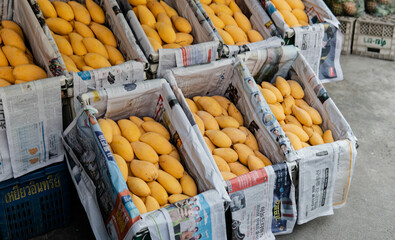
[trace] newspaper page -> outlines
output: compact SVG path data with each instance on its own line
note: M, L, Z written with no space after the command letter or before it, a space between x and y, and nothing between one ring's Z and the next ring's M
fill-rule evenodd
M7 91L0 87L0 95L2 99L6 125L7 137L13 173L14 177L18 177L32 171L63 160L64 151L61 143L62 123L62 106L60 92L60 83L61 77L50 78L18 85L7 87Z
M3 106L1 97L0 100L0 182L8 179L13 177L13 176L10 157L9 152L7 137L6 128L6 124Z
M324 24L315 24L313 25L309 25L307 26L294 28L295 34L295 40L294 45L300 49L303 55L314 71L315 73L319 73L320 61L323 41L324 35Z
M295 188L292 181L291 174L291 169L289 169L287 163L282 163L278 164L272 165L275 175L275 179L273 195L273 215L271 231L276 235L284 234L288 234L292 232L296 221L297 213L295 195Z
M321 216L332 215L333 213L333 195L336 176L336 167L338 163L338 148L337 148L330 144L324 144L298 150L301 157L299 164L299 183L298 187L299 191L298 204L298 224L302 224Z
M176 61L176 66L179 67L183 67L193 65L208 63L215 61L217 53L217 46L216 44L208 43L201 43L201 44L182 47L182 48L175 49Z
M223 202L217 192L213 190L210 190L188 199L182 200L153 212L143 214L142 217L148 226L150 233L151 239L173 239L177 240L194 239L227 239L226 235L225 212Z
M272 220L273 194L275 175L272 167L270 166L248 173L227 181L228 190L231 200L230 209L232 218L231 223L231 239L274 239L274 236L271 230Z

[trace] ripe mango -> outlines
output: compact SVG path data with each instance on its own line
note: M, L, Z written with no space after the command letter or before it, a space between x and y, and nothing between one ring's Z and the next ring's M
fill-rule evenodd
M238 176L245 174L249 172L249 169L242 164L238 162L232 162L234 163L229 163L229 166L231 170L231 172Z
M280 76L277 76L275 82L276 86L280 91L284 98L285 97L290 96L291 92L291 89L288 83L285 79Z
M158 178L158 170L153 163L148 162L134 159L130 164L130 168L132 173L137 177L140 178L145 181L148 182L155 180Z
M166 12L163 6L157 1L148 1L147 4L148 9L151 11L155 18L158 18L158 14L161 13L165 13L166 15Z
M128 167L125 160L119 155L115 154L113 154L114 158L115 159L118 166L119 167L123 177L125 181L127 181L128 175Z
M312 120L313 124L318 125L320 125L322 123L322 119L320 114L319 113L315 108L308 106L301 106L301 108L305 110L310 116Z
M140 136L140 141L144 142L151 146L158 154L169 154L172 150L172 146L168 140L166 138L159 134L154 132L148 132Z
M207 5L209 4L205 4L201 1L200 1L203 8L207 14L215 14L215 13L211 7L209 6Z
M225 27L225 23L218 17L214 14L208 14L209 17L214 26L218 29L223 29Z
M159 204L155 198L151 196L147 196L145 200L145 204L147 209L147 213L148 212L154 211L160 209L160 205Z
M168 199L170 203L171 204L175 203L179 201L184 200L189 198L189 196L182 194L173 194L171 195L170 195Z
M185 171L182 177L181 176L180 182L182 189L183 193L191 197L196 196L198 193L197 187L195 182L191 176L187 173Z
M2 50L4 54L8 60L9 64L14 67L20 65L25 64L29 64L29 60L26 54L20 49L16 47L9 45L7 45L2 47Z
M212 154L215 155L219 156L225 160L225 161L229 163L236 162L238 158L238 156L237 152L230 148L217 148L213 150Z
M3 79L11 83L14 83L16 79L15 78L13 74L13 69L11 67L7 66L1 66L0 69L0 79Z
M276 96L272 91L268 89L262 88L258 85L257 85L260 90L260 91L265 99L265 101L269 104L273 104L277 102L277 100Z
M282 107L278 107L277 105L273 104L268 104L273 114L278 121L282 121L286 118L285 117L284 111Z
M300 26L300 25L297 18L289 11L287 10L280 10L281 13L283 17L285 22L286 22L288 26L292 28L293 27L295 27Z
M283 130L285 131L294 133L302 142L307 142L309 139L309 135L300 127L294 124L284 124L286 125L282 125Z
M247 163L249 170L252 171L260 169L264 167L265 167L265 165L259 158L254 155L250 155L248 158Z
M146 6L142 5L138 5L137 8L139 20L141 24L144 24L152 28L155 28L156 20L153 14L152 13Z
M273 0L271 1L278 11L279 10L283 10L292 11L292 9L289 5L285 0Z
M171 18L173 16L178 16L178 14L176 10L171 7L165 2L162 0L160 0L160 4L164 7L165 10L167 15Z
M232 142L230 138L224 133L219 130L207 130L206 133L207 136L215 146L222 148L229 148L232 144Z
M237 128L231 127L227 127L220 130L223 132L231 139L233 144L239 143L243 143L245 142L247 137L245 133L239 129Z
M95 53L100 55L107 59L109 58L108 54L105 47L104 46L98 39L94 38L83 38L82 41L86 48L87 52L91 53Z
M72 32L73 30L73 28L71 24L65 20L61 18L47 18L45 21L50 30L57 34L64 35L66 35Z
M239 129L244 132L245 135L246 133L246 139L244 143L246 145L253 150L259 150L258 144L256 139L254 135L246 128L244 126L240 126Z
M233 173L229 172L221 172L221 174L224 180L226 181L237 177L237 175Z
M239 26L237 24L237 23L234 18L230 15L226 13L222 12L220 13L219 13L218 17L221 19L224 24L224 26L229 25Z
M158 14L157 18L157 22L161 22L166 23L172 26L174 30L175 30L175 29L171 20L169 16L165 13L162 12Z
M242 115L233 103L231 103L228 107L227 111L228 111L229 116L233 117L234 118L238 121L240 125L243 125L244 122L243 117Z
M303 109L295 105L293 105L292 108L292 112L300 123L307 126L312 126L313 123L310 115Z
M49 0L37 0L39 6L42 12L44 17L46 18L57 17L57 13L54 7Z
M145 24L141 25L141 26L143 30L147 36L148 37L155 39L160 44L162 44L162 40L156 30L155 30L147 25L143 25Z
M18 33L19 36L23 39L24 37L23 32L19 25L12 21L8 20L3 20L2 22L1 20L1 25L4 29L5 28L11 29Z
M62 53L66 55L73 55L73 50L72 46L68 40L67 40L63 37L56 34L53 34L53 37L55 41L60 53ZM83 55L87 53L86 52L84 54L80 54ZM79 54L75 53L78 55L80 55ZM69 33L72 34L74 33ZM76 34L75 32L74 34ZM84 50L86 51L86 49Z
M234 14L232 10L226 5L221 3L213 3L211 4L210 5L210 9L211 7L217 16L218 14L222 12L227 14L232 15Z
M195 121L203 137L205 130L205 128L203 120L196 114L194 113L192 113Z
M293 9L297 9L304 10L305 7L302 1L300 0L286 0L286 1L291 8Z
M76 20L84 24L89 25L91 22L91 17L89 11L81 4L75 1L69 1L68 3L71 7L72 8L74 13L75 19Z
M263 81L261 84L261 87L264 89L268 89L274 93L277 99L277 102L283 102L283 96L278 88L274 87L271 83Z
M146 197L150 195L151 193L151 191L148 185L141 179L137 177L128 177L127 180L127 184L129 188L132 193L138 195L136 196Z
M82 56L74 55L70 55L69 57L75 64L78 69L81 70L84 68L82 67L87 67L83 57Z
M192 44L193 40L193 36L189 34L181 32L177 32L179 33L176 33L176 38L175 43L180 45L183 46L187 46Z
M0 35L4 45L8 45L16 47L23 51L26 51L26 47L23 39L18 33L11 29L5 28L4 28L0 30Z
M141 133L139 129L136 124L135 124L131 121L127 119L122 119L118 121L118 124L121 130L122 136L123 136L130 142L138 141L141 135Z
M159 205L163 205L167 203L168 201L168 195L165 189L165 188L162 187L162 185L155 181L153 181L148 183L148 187L149 187L151 192L151 196L155 198L159 204Z
M84 61L85 61L87 65L95 69L107 67L110 67L111 65L109 61L104 57L101 55L97 53L87 53L84 57Z
M317 132L313 132L313 133L310 138L309 140L310 144L314 146L314 145L318 145L323 144L325 143L322 137Z
M141 5L145 5L147 4L147 0L128 0L130 4L134 6Z
M313 124L312 127L314 131L315 132L317 132L322 138L323 134L323 131L320 126Z
M112 141L110 145L114 153L119 155L128 162L132 161L134 157L134 153L132 148L128 140L122 136L117 135L113 135L113 137Z
M106 118L107 122L109 122L112 128L112 130L113 136L117 135L119 136L123 135L121 133L121 131L117 123L111 119L107 119Z
M145 205L141 198L140 199L137 195L131 194L131 197L134 204L138 210L140 214L143 214L147 212L146 206Z
M149 145L143 142L138 141L134 141L130 143L133 149L134 153L138 159L145 161L147 161L153 163L157 163L159 160L159 158L157 154L153 148Z
M228 5L232 12L232 14L236 13L237 12L242 12L238 5L234 2L236 1L231 0L233 1L230 1L229 5Z
M70 20L71 22L74 18L74 14L73 10L70 5L65 2L61 1L53 1L52 3L56 10L58 16L69 22Z
M241 12L235 12L234 15L233 15L236 22L241 29L246 33L252 29L251 24L248 18Z
M180 162L175 158L169 155L161 155L159 158L159 163L161 168L168 173L174 177L178 179L179 179L183 176L184 170L184 168Z
M271 161L263 154L260 152L256 150L254 150L254 152L255 156L259 158L264 164L266 166L272 165Z
M331 130L327 129L329 130L326 130L323 134L322 138L323 138L324 143L329 143L334 142L334 141Z
M211 154L216 147L215 146L208 137L204 136L204 139L207 145L210 150Z
M3 79L0 79L0 87L10 86L11 84L11 83Z
M234 118L230 116L219 116L215 118L221 128L227 128L231 127L234 128L238 128L240 125L238 121Z
M104 45L106 49L109 56L109 60L112 65L117 65L121 63L125 62L125 60L123 56L120 51L116 48L112 46L108 45Z
M244 144L238 143L233 145L233 149L237 152L239 161L245 165L249 164L248 163L248 158L250 155L254 155L255 157L253 150L246 145Z
M17 79L25 81L32 81L40 79L47 78L47 75L45 71L41 68L33 64L26 64L22 65L19 65L14 68L13 73L14 77Z
M161 49L163 48L159 42L155 39L150 37L148 37L148 39L151 45L155 52L159 50L157 49Z
M148 121L150 122L145 122L141 124L142 128L146 131L144 132L155 132L163 136L166 140L170 140L170 134L168 130L161 124L155 121Z
M248 40L246 33L239 27L232 25L228 25L224 27L224 29L225 31L230 34L230 35L234 41L235 42L247 42Z
M301 123L294 117L295 116L290 115L286 115L284 120L286 124L294 124L300 127L301 129L302 127Z
M213 157L220 172L230 172L230 169L228 164L222 157L215 155L213 155Z
M102 118L98 120L98 123L108 144L111 144L112 138L113 137L112 128L109 122L105 119Z
M226 110L228 110L229 105L231 105L231 103L227 98L222 96L216 95L217 96L212 96L212 98L216 100L221 106L223 108Z
M165 188L168 193L173 194L181 194L182 192L182 188L180 184L177 180L177 179L173 177L173 176L162 170L158 170L158 176L157 181Z
M208 130L219 130L219 126L218 123L214 117L209 113L205 111L197 111L196 113L202 120L204 124L205 129Z
M180 32L187 33L189 34L192 30L192 28L190 24L187 19L186 19L182 17L176 16L172 16L171 19L175 28Z
M86 0L85 3L88 10L93 21L100 24L104 24L105 22L105 15L103 9L96 3L92 0Z
M94 33L99 41L104 45L109 45L113 47L117 47L117 42L115 37L111 30L105 26L94 22L89 26Z
M91 38L95 38L95 36L91 29L86 25L78 21L74 21L74 30L83 37L86 38L90 37Z
M286 135L289 139L292 145L295 150L298 150L302 148L301 142L298 136L291 132L285 132Z
M170 43L174 43L176 39L176 34L172 27L168 24L161 22L157 22L155 25L159 35L164 42L170 44Z
M247 32L247 35L250 42L254 42L263 41L264 39L261 34L257 31L253 29L252 29Z
M304 91L300 84L297 81L293 80L289 80L287 81L291 89L291 96L295 98L296 99L302 99L304 96Z

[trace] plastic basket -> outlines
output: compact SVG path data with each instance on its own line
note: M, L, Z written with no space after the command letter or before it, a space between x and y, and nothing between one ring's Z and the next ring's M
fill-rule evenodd
M372 57L382 59L395 60L395 15L391 15L386 17L375 17L368 15L364 17L358 18L355 24L354 38L353 43L353 54Z
M340 28L343 35L343 40L342 49L341 53L347 55L351 53L352 47L352 43L353 39L355 22L356 18L343 16L338 16L338 19L340 23Z
M16 179L12 179L0 183L0 194L1 198L0 215L0 239L25 239L68 225L70 221L70 195L68 173L66 164L63 162L34 172Z

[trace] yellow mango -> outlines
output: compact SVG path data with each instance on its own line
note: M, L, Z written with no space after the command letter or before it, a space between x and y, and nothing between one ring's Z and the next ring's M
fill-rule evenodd
M86 25L78 21L74 21L74 30L83 37L86 38L95 38L95 36L92 30Z
M286 115L284 120L286 124L294 124L300 127L301 129L302 127L301 123L294 117L295 116L290 115Z
M221 29L217 29L217 30L225 44L230 45L235 45L235 43L231 35L226 31Z
M138 196L145 197L149 196L151 193L151 191L148 185L141 179L137 177L128 177L127 180L127 184L129 188L132 193Z
M39 6L42 12L44 17L46 18L57 17L57 13L54 7L49 0L37 0Z
M4 29L5 28L11 29L18 33L19 36L23 39L24 37L23 32L19 25L12 21L8 20L3 20L2 22L1 20L1 25Z
M299 122L304 125L308 126L312 126L313 123L310 115L303 109L295 105L293 105L292 108L292 112Z
M263 154L260 152L256 150L254 150L254 152L255 156L259 158L264 164L266 166L272 165L271 161Z
M204 136L204 139L207 145L211 152L213 152L213 151L216 147L215 146L208 137Z
M155 52L159 50L157 49L161 49L163 48L159 42L155 39L150 37L148 37L148 39Z
M60 52L66 55L73 55L73 50L72 46L69 41L64 38L64 37L54 34L53 37L55 41ZM85 53L81 55L83 55L87 53L85 52ZM74 33L69 33L72 34ZM85 50L86 52L86 48Z
M314 131L315 132L317 132L322 138L323 134L323 131L320 126L313 124L312 127Z
M170 43L174 43L176 40L176 34L171 25L161 22L159 22L155 24L155 26L157 30L159 35L164 42L170 44Z
M313 124L318 125L322 123L322 119L321 116L318 111L314 108L309 106L303 106L305 105L301 106L301 108L305 110L310 116L312 120Z
M314 145L318 145L323 144L325 143L322 137L317 132L313 132L313 133L310 138L309 140L310 144L314 146Z
M89 26L94 33L99 41L104 45L109 45L113 47L117 47L117 42L115 37L111 30L105 26L94 22Z
M130 142L138 141L141 135L141 133L139 129L136 124L135 124L131 121L127 119L122 119L118 121L118 124L121 130L122 136L123 136Z
M168 201L168 195L165 189L162 185L155 181L153 181L148 183L148 187L149 187L151 192L151 196L155 198L160 205L163 205L167 203Z
M112 130L113 136L117 135L119 136L123 135L121 133L121 131L117 123L111 119L107 119L106 118L107 122L109 122L112 128Z
M84 57L84 61L85 61L87 65L95 69L107 67L110 67L111 65L109 61L103 56L101 54L95 53L87 53Z
M2 50L5 56L8 60L9 64L14 67L19 65L28 64L29 64L29 60L26 54L20 49L16 47L9 45L7 45L2 47Z
M157 18L157 22L161 22L171 25L174 30L175 30L175 29L169 16L165 13L162 12L158 14Z
M192 113L195 121L203 137L205 130L205 128L203 120L196 114L194 113Z
M185 172L184 173L182 177L181 176L180 182L182 189L183 194L187 195L191 197L196 196L198 193L197 187L195 182L192 177Z
M69 6L66 2L60 1L53 1L52 3L56 10L57 14L60 18L62 18L67 21L70 21L74 19L74 12L70 5Z
M261 34L257 31L253 29L252 29L247 32L247 35L250 42L256 42L264 40L264 39Z
M200 0L200 3L203 5L207 5L211 3L213 1L211 0Z
M227 127L220 130L223 132L231 139L233 144L240 143L244 143L246 140L247 136L244 132L237 128L231 127Z
M86 68L86 64L83 57L82 56L74 55L69 55L69 58L75 63L76 67L80 70L82 70L85 65Z
M274 87L271 83L263 81L261 84L261 87L264 89L268 89L274 93L276 97L278 103L279 102L283 102L283 96L278 88Z
M222 128L226 128L230 127L237 128L240 126L239 122L234 118L230 116L217 116L219 117L215 117L215 118L218 123L221 129Z
M161 44L162 44L162 40L156 30L155 30L147 25L143 25L145 24L141 25L141 26L143 29L143 30L147 36L148 37L155 39L157 41Z
M94 53L98 54L102 56L108 60L109 57L106 49L102 43L98 40L95 38L83 38L82 41L86 48L88 53Z
M220 172L230 172L230 169L228 164L222 157L215 155L213 155L213 157Z
M288 26L292 28L293 27L295 27L300 26L300 25L297 18L289 11L287 10L280 10L281 13L283 17L285 22L286 22Z
M234 18L239 27L246 33L252 29L251 24L248 18L241 12L235 12L234 14Z
M279 10L283 10L292 11L292 9L289 5L285 0L273 0L271 1L278 11Z
M329 143L334 142L334 141L331 130L326 130L323 134L322 138L323 138L324 143Z
M238 162L232 162L234 163L229 163L229 166L231 170L231 172L238 176L248 173L249 173L249 169L245 166L242 164Z
M118 166L119 167L123 177L125 181L127 181L128 175L128 166L126 162L121 156L117 154L113 154L114 158L115 159Z
M311 145L305 142L301 142L302 148L308 147L312 146Z
M254 155L255 157L253 150L245 144L238 143L233 145L233 149L237 152L239 161L245 165L249 164L248 163L248 158L250 155Z
M215 146L222 148L229 148L232 144L232 142L230 138L224 133L219 130L207 130L206 133L207 136Z
M252 171L260 169L264 167L265 167L265 165L259 158L254 155L250 155L248 158L247 163L249 170Z
M125 60L123 56L120 51L116 48L112 46L108 45L104 45L107 51L109 58L109 60L112 65L117 65L121 63L125 62Z
M188 98L185 98L186 102L187 102L188 106L192 113L196 113L198 110L198 108L194 101Z
M179 161L181 160L180 157L180 156L177 149L174 148L168 155L172 156L173 157Z
M286 1L291 8L293 9L297 9L304 10L305 7L302 1L300 0L286 0Z
M231 103L226 97L220 96L216 95L218 96L212 96L212 98L216 100L221 106L222 107L226 110L228 110L229 105L231 105Z
M150 117L143 117L143 121L147 122L150 121L155 121L155 122L157 121Z
M304 91L300 84L297 81L293 80L289 80L287 81L291 89L291 96L295 98L296 99L302 99L304 96Z
M189 196L182 194L173 194L171 195L170 195L168 199L170 203L171 204L175 203L179 201L184 200L189 198Z
M188 20L183 17L177 16L172 16L171 19L175 28L180 32L187 33L189 34L192 30L191 24L190 24Z
M219 29L223 29L225 26L224 22L218 17L214 14L208 14L209 17L214 26L218 29L219 27Z
M95 69L89 66L83 66L81 70L82 71L90 71Z
M295 150L298 150L302 148L302 145L300 140L298 136L291 132L285 132L286 135L289 139L292 145Z
M259 150L258 144L256 139L254 135L246 128L244 126L240 126L239 129L244 132L245 135L246 133L246 139L244 143L246 145L253 150Z
M220 12L218 16L222 21L224 24L225 25L231 25L238 26L237 23L234 18L230 15L226 13L222 12Z
M308 22L308 17L307 15L303 10L299 9L295 8L297 9L293 9L292 12L292 14L297 18L298 22L302 21L304 22Z
M141 24L144 24L152 28L155 28L156 21L155 17L152 13L146 6L142 5L138 5L137 8L139 20Z
M4 28L0 30L0 35L4 45L7 45L16 47L23 51L27 50L23 39L18 33L11 29L5 28Z
M140 214L143 214L147 212L146 206L145 205L141 198L140 199L137 195L131 194L131 197L134 204L138 210Z
M288 115L292 113L292 106L293 104L294 106L295 102L294 98L290 95L286 97L284 97L284 100L281 105L282 105L284 112L284 114Z
M155 198L151 196L147 196L145 200L145 204L147 209L147 213L148 212L154 211L160 209L160 205L159 204Z
M108 144L111 144L112 138L113 137L112 128L109 122L108 123L106 119L100 119L99 118L98 123Z
M160 134L153 132L148 132L140 136L140 141L144 142L151 146L158 154L169 154L172 150L172 146L168 140Z
M307 133L300 127L294 124L286 124L282 125L282 127L285 132L291 132L298 136L299 139L303 142L307 142L309 139L309 137Z
M181 185L176 178L173 177L173 176L162 170L158 170L158 176L157 180L166 190L169 194L180 194L182 193L182 189Z
M285 115L282 107L278 107L277 105L272 104L268 104L273 114L277 120L278 121L283 121L285 119Z
M129 3L134 6L142 5L146 5L147 4L147 0L128 0Z
M141 126L145 131L146 132L155 132L163 136L166 140L170 140L170 134L168 130L161 124L155 121L148 121L150 122L145 122L141 124Z
M302 127L305 132L306 132L309 137L309 139L312 135L314 131L314 129L312 127L304 126Z
M235 2L236 1L231 0L233 1L230 1L229 5L228 5L232 12L233 15L235 12L242 12L241 10Z
M151 162L152 163L156 163L159 161L159 157L153 148L149 145L145 143L138 141L134 141L130 143L133 149L134 153L138 159L145 161Z
M14 77L17 79L25 81L32 81L40 79L47 78L47 75L45 71L41 68L40 67L33 64L25 64L23 65L19 65L14 68L13 73Z
M10 86L11 84L11 83L3 79L0 79L0 87Z
M305 107L303 106L309 107L309 104L304 101L303 99L295 99L295 102L296 106L301 107L299 108Z
M276 96L271 90L264 88L262 88L258 85L257 85L260 91L265 99L265 101L269 104L273 104L277 102L277 100Z
M158 178L158 170L154 164L147 161L143 161L134 159L130 164L130 168L132 173L137 177L140 178L145 181L148 182L155 180Z
M100 24L104 24L105 22L105 15L103 9L96 3L92 0L86 0L85 3L88 10L93 21Z
M229 170L229 172L221 172L221 174L224 180L226 181L237 177L237 175L233 173L232 174Z
M236 162L238 158L238 155L236 151L230 148L217 148L213 150L212 154L215 155L216 155L222 158L227 162L229 163Z
M217 15L222 12L230 15L233 15L233 11L226 5L221 3L212 3L210 6L214 11L216 14Z
M275 82L276 86L280 91L284 98L285 97L290 96L291 92L291 89L288 83L285 79L280 76L277 76Z
M245 45L251 42L245 41L243 42L237 42L235 43L238 47L239 46Z
M69 1L68 3L71 7L72 8L74 13L75 19L76 20L84 24L89 25L91 22L91 17L89 12L85 7L85 6L75 1Z
M192 44L193 40L193 36L190 34L185 33L181 32L177 32L179 33L176 33L176 38L175 43L180 45L183 46L187 46Z
M113 135L113 137L112 141L110 145L114 153L119 155L128 162L132 161L134 157L134 153L132 148L128 140L122 136L117 135Z
M215 14L215 13L211 7L209 6L207 5L209 4L205 4L201 1L200 1L203 8L207 14Z
M233 103L231 103L228 108L228 112L229 116L233 117L234 118L238 121L240 125L243 125L244 122L243 117L242 115Z
M224 30L230 34L234 41L235 42L247 42L248 40L248 38L245 32L239 27L231 25L226 25L228 26L225 26Z
M178 16L178 14L176 10L171 7L165 2L162 0L160 0L160 4L164 7L165 10L167 15L171 18L173 16Z
M13 69L11 67L7 66L0 66L0 79L3 79L11 83L14 83L16 79L15 78L13 74Z
M65 20L61 18L47 18L45 21L50 30L57 34L64 35L66 35L72 32L73 30L73 28L71 24Z
M205 111L198 111L196 114L201 118L204 124L206 130L219 130L219 126L217 121L216 120L212 115Z
M168 173L174 177L178 179L179 179L183 176L184 170L184 169L181 163L175 158L169 155L161 155L159 158L159 163L161 168Z
M151 11L155 18L157 18L159 13L165 13L166 15L166 12L163 6L157 1L148 1L147 4L148 9Z
M163 48L174 49L183 47L181 45L174 43L170 43L172 44L166 44L162 45Z

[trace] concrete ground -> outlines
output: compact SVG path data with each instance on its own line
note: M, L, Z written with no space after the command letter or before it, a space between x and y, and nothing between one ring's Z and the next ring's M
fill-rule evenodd
M300 226L296 226L292 234L276 237L281 240L310 240L343 239L352 240L395 239L395 150L395 125L393 121L395 117L395 62L362 57L353 55L340 57L344 74L344 80L339 82L325 84L326 89L352 128L359 141L359 146L353 178L346 206L335 211L335 215L319 218ZM36 240L53 239L94 239L84 211L76 198L74 201L71 226L56 230L35 238Z

